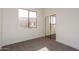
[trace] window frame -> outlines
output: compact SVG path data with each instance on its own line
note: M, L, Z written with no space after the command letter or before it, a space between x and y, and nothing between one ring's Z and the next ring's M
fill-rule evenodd
M17 13L18 11L18 17L19 15L19 9L25 10L28 11L28 10L22 8L18 8ZM28 16L27 18L27 27L23 26L21 26L19 27L28 28ZM18 23L21 25L23 24ZM20 20L17 21L20 22ZM27 15L28 15L28 14L27 13ZM19 20L19 17L18 18Z
M28 11L28 15L29 13L30 11L33 12L35 12L36 14L36 26L34 27L30 27L29 22L30 24L30 17L28 16L28 28L37 28L37 16L37 12L35 11L29 10Z
M28 23L28 26L25 28L37 28L37 11L35 11L23 8L20 8L17 10L21 9L29 11L28 12L28 21L27 19ZM36 20L36 26L34 27L30 27L29 22L30 24L30 19L29 14L30 10L31 12L35 12L36 13L36 17L35 22Z

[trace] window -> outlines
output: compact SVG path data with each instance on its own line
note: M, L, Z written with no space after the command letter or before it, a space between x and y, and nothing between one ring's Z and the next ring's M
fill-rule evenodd
M35 28L37 26L36 23L36 12L31 11L23 9L18 9L18 14L20 26L25 27L27 27L32 28L30 27Z
M29 27L36 27L36 12L29 11Z
M19 12L18 18L19 16L19 22L20 26L24 27L28 27L28 10L20 9L18 9L18 14Z

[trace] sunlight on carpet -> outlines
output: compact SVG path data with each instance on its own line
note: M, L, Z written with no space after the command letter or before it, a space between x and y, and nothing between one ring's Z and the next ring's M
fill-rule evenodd
M46 47L44 47L38 50L36 51L48 51L50 50Z

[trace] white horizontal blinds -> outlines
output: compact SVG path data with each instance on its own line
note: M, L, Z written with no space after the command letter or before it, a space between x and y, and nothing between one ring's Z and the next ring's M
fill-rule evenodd
M18 13L19 21L20 26L24 27L28 27L28 10L20 9L18 9Z
M36 12L30 11L29 12L29 27L36 27Z

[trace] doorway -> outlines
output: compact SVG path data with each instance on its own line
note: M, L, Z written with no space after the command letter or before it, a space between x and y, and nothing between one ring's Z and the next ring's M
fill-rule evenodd
M48 16L45 17L45 37L47 37L51 39L56 39L56 14Z

